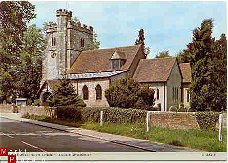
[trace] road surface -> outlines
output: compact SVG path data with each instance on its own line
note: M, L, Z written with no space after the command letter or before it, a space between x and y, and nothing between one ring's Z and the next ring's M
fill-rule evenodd
M88 152L143 152L143 150L132 147L127 146L114 143L111 142L89 137L57 130L39 126L37 125L27 123L13 120L0 117L0 147L6 147L13 151L18 150L29 152Z

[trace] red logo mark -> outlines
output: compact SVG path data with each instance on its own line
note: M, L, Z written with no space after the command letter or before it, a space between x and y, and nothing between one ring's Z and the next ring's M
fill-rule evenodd
M8 155L8 163L16 163L16 155Z
M0 148L0 156L8 156L8 148Z

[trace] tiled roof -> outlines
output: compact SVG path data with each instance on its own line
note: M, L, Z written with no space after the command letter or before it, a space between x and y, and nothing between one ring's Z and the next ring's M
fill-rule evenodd
M109 72L103 72L93 73L89 73L73 74L68 74L68 78L71 79L85 79L96 78L100 78L109 77L123 73L125 71L113 71Z
M167 81L171 72L173 66L176 60L176 58L174 57L168 57L170 58L165 58L147 59L141 59L135 73L133 77L136 81L141 82L162 82Z
M179 64L179 65L182 75L183 79L183 83L190 83L192 78L191 74L191 70L190 63L183 63Z
M76 60L73 64L70 70L69 70L66 72L70 74L75 73L87 73L94 72L111 71L111 62L110 60L113 54L117 51L121 54L124 54L125 58L126 56L126 61L124 65L119 69L122 70L128 70L134 58L139 50L140 46L141 45L135 45L133 46L119 47L107 49L103 49L91 50L83 51Z

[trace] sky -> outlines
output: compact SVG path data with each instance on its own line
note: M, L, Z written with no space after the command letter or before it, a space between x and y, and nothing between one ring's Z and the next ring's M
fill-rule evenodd
M192 32L195 28L199 27L203 20L212 18L214 22L213 36L218 39L222 33L227 34L226 9L226 2L220 1L215 2L211 1L178 1L174 2L170 1L146 1L142 2L136 1L132 2L128 1L91 1L93 2L85 1L49 1L51 2L43 1L31 1L31 3L35 5L37 17L30 23L36 24L39 27L43 27L44 22L52 21L56 22L56 9L67 9L73 12L73 17L77 17L81 22L81 23L93 26L96 33L101 44L100 48L108 48L133 45L138 36L138 32L142 27L144 30L146 47L150 47L151 52L147 58L154 58L160 51L168 50L171 55L174 56L180 51L186 48L186 45L192 41Z

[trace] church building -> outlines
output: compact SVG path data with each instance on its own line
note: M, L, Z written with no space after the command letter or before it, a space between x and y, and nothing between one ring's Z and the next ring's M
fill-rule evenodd
M168 111L171 106L178 106L181 102L188 106L190 97L188 88L191 81L191 70L189 64L178 64L175 57L155 59L147 59L144 50L144 45L140 44L104 49L97 49L93 50L93 27L83 24L77 23L72 20L72 12L70 11L60 9L56 11L57 23L49 24L47 31L47 37L48 41L47 48L45 51L45 58L43 62L43 77L41 83L40 98L43 102L56 88L56 86L65 73L71 81L77 94L80 95L88 107L100 107L109 106L104 93L107 88L116 80L121 78L130 77L143 84L149 84L150 88L155 90L155 106L159 107L162 111Z

